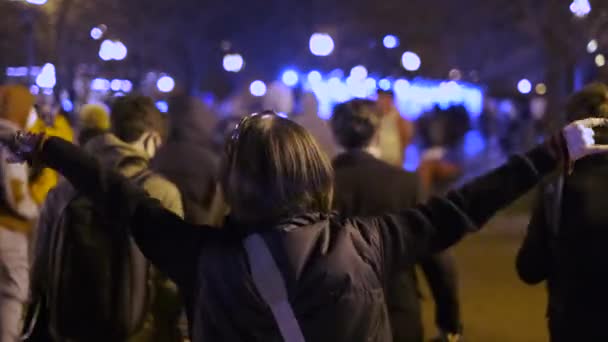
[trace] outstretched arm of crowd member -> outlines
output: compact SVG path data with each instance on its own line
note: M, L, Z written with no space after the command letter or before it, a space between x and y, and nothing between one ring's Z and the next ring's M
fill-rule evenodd
M110 215L130 223L131 232L142 251L147 258L180 285L191 281L192 269L206 235L207 230L198 228L188 224L172 212L164 208L159 201L148 196L146 192L133 184L117 172L103 168L97 159L63 139L51 137L47 139L37 147L37 152L28 160L37 159L45 165L58 171L68 179L76 189L83 192Z
M568 125L561 133L554 136L545 143L520 156L514 156L504 165L466 184L460 188L450 192L444 197L434 197L424 204L395 215L387 215L377 220L381 230L384 258L387 262L387 275L405 263L412 264L419 257L440 251L456 243L467 233L477 231L498 211L531 189L542 179L560 165L568 172L575 161L588 155L608 152L608 146L596 145L593 138L593 127L608 124L608 120L600 119L586 119Z

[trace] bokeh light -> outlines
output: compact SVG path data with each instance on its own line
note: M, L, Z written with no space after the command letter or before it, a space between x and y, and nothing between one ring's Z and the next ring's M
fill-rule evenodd
M421 64L421 60L419 56L415 53L410 51L406 51L402 56L402 65L406 70L411 71L416 71L420 68Z
M163 76L158 79L156 84L159 91L166 93L172 92L175 86L175 82L173 78L169 76L165 75L166 76Z
M588 0L573 0L573 1L570 5L570 10L575 16L580 17L584 17L588 15L591 11L591 6Z
M527 79L523 79L518 82L517 87L518 91L523 94L528 94L530 93L532 89L532 85L530 81Z
M333 51L335 46L332 38L329 34L323 33L316 33L311 36L309 43L309 47L312 54L316 56L326 56L330 55Z
M390 80L386 79L382 79L378 81L378 88L379 88L385 91L389 91L391 88L391 84Z
M121 41L104 40L100 46L99 55L100 58L105 61L114 60L118 61L123 60L127 57L128 51L125 45Z
M158 110L162 113L167 113L169 109L169 107L167 102L163 100L160 100L155 103L155 104Z
M56 81L56 76L55 67L52 63L47 63L42 67L41 71L36 78L36 83L38 87L45 88L51 88L55 87Z
M606 62L605 57L603 54L597 54L595 58L595 63L598 67L602 67L604 66Z
M284 84L290 87L292 87L296 85L299 81L299 76L297 72L293 70L286 70L282 75L281 79Z
M244 61L243 57L239 54L228 54L224 56L223 61L223 67L226 71L231 72L237 72L241 71L244 65Z
M358 80L363 80L368 77L368 72L364 65L359 65L354 67L350 70L350 75L353 79Z
M407 80L403 79L399 79L394 83L393 87L396 94L397 92L397 95L400 95L406 92L410 86L410 84Z
M37 5L43 5L47 3L47 0L26 0L27 3Z
M322 81L322 76L320 72L318 71L314 70L310 72L309 71L307 78L308 82L312 85L313 85Z
M100 91L104 92L109 90L110 88L110 81L106 79L101 78L97 78L92 80L91 85L91 89L93 90Z
M91 29L90 34L91 38L95 40L99 40L103 36L103 32L100 28L96 27L95 27Z
M598 48L598 44L597 40L593 39L589 41L586 48L588 53L592 53L596 52Z
M253 96L260 97L265 95L267 91L267 87L265 83L260 80L256 80L251 83L250 88L250 92Z
M111 81L110 85L110 89L113 91L120 91L122 86L122 81L118 79L115 79Z
M545 95L547 91L547 88L545 84L543 83L538 83L535 87L535 92L539 95Z
M386 35L383 39L383 43L384 47L388 49L392 49L398 47L399 45L399 40L396 36L392 35Z

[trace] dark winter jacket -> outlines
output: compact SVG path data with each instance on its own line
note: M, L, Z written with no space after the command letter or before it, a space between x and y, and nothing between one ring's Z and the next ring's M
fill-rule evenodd
M52 268L47 262L54 259L50 255L56 252L49 250L55 229L62 229L68 231L65 227L61 228L57 225L65 225L70 221L63 210L76 193L71 183L63 182L50 192L44 204L38 224L38 232L35 255L32 286L36 295L43 295L47 289L46 284L49 277L46 271ZM179 337L177 329L181 306L176 286L166 278L158 279L152 311L142 331L128 341L133 342L164 341L162 342L176 341ZM102 134L89 141L83 149L95 156L100 165L125 177L135 177L149 168L149 156L135 149L111 134ZM157 174L151 174L144 178L139 191L143 191L156 200L164 208L175 215L183 218L183 210L179 192L173 184Z
M416 175L382 161L363 151L351 151L339 155L333 162L335 172L334 207L344 216L377 216L389 212L398 212L404 208L413 207L419 202L420 183ZM408 342L423 341L423 333L419 293L414 265L404 267L390 284L387 301L393 334L395 342ZM435 255L423 255L419 262L434 292L437 305L437 321L442 331L455 333L460 331L459 313L454 264L451 255Z
M606 204L606 195L608 191L608 157L598 154L578 161L573 173L565 178L563 187L561 205L555 216L552 212L555 194L544 188L536 204L526 237L517 257L517 270L521 279L530 284L536 284L547 280L549 298L548 315L552 341L608 341L608 329L604 326L608 316L608 259L605 254L608 242L608 210Z
M76 147L58 138L49 138L42 148L42 161L58 170L78 188L86 193L107 210L130 221L131 232L145 255L176 282L190 305L194 341L280 341L280 335L270 310L258 294L252 281L242 239L253 231L260 233L267 243L285 279L289 299L307 341L392 341L384 295L385 289L393 280L396 272L412 264L419 256L443 250L460 240L466 233L478 230L494 213L536 185L542 177L556 167L557 157L547 145L540 146L524 156L515 157L502 167L441 198L433 198L427 204L388 215L364 218L352 218L312 213L291 218L270 226L244 227L228 222L223 229L212 229L188 224L118 174L101 166L97 160Z

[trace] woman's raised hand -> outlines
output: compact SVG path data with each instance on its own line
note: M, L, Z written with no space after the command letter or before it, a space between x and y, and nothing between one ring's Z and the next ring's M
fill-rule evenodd
M562 132L566 143L570 160L575 161L589 155L608 152L608 145L596 145L594 128L597 127L608 126L608 119L600 118L590 118L577 121L571 123L564 128Z

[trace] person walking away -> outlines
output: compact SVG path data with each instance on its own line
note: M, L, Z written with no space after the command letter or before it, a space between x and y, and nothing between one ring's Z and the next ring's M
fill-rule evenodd
M29 239L31 235L31 228L38 213L37 206L29 195L28 184L28 169L25 165L7 164L7 153L3 149L0 153L0 215L0 342L11 342L18 341L20 337L23 308L27 301L29 288ZM5 86L0 88L0 134L11 134L25 128L28 115L33 110L34 98L24 86Z
M29 129L33 133L44 133L49 136L54 136L62 138L68 141L72 142L74 137L74 133L67 118L62 112L62 108L54 108L51 106L42 106L36 112L36 119L33 124ZM58 184L59 178L57 173L47 168L41 169L34 169L31 176L30 189L33 198L38 205L41 206L50 190Z
M551 342L572 341L608 341L608 332L604 325L608 315L606 311L608 304L608 261L605 256L608 239L608 214L603 199L608 189L608 158L604 155L598 155L578 161L573 171L558 173L546 182L539 192L525 238L517 256L516 266L519 276L525 283L536 284L546 281L548 293L548 323ZM608 117L608 87L600 83L593 83L571 96L566 106L569 121L592 116ZM596 140L608 142L608 131L603 127L596 130Z
M219 225L225 214L221 193L217 189L219 162L218 158L211 149L211 140L209 123L205 118L213 115L208 107L197 107L192 105L195 100L186 95L179 95L170 100L170 129L167 143L159 151L152 163L154 169L171 181L178 187L182 196L186 221L198 225Z
M608 124L608 119L589 119L572 123L543 143L524 155L515 156L502 166L441 197L435 197L425 204L376 217L347 217L332 213L333 171L329 161L308 132L292 121L267 111L244 117L231 136L222 160L222 188L231 211L222 229L188 224L119 173L102 166L98 160L78 147L59 138L32 134L0 135L0 142L11 154L12 160L44 164L60 172L77 189L87 195L100 210L127 219L130 225L123 230L130 233L146 256L177 283L191 314L190 326L192 341L338 341L393 341L384 297L387 287L395 281L394 276L423 256L438 252L455 244L467 233L477 231L498 211L537 185L540 180L558 167L566 169L575 161L590 155L608 152L608 145L595 145L592 128Z
M315 139L321 148L327 155L330 158L334 158L337 154L338 147L333 137L329 123L318 116L319 106L316 96L312 93L306 92L302 94L301 105L301 113L295 116L294 121L296 122L306 129Z
M395 104L394 93L391 91L379 90L377 93L377 102L382 118L379 129L379 138L378 147L381 159L388 163L398 167L403 167L405 159L405 151L412 141L414 134L414 125L409 121L403 118L400 114Z
M334 207L344 216L376 216L388 212L396 212L403 208L414 207L420 200L420 183L416 175L403 170L378 159L368 152L377 145L377 135L381 117L373 101L356 99L335 106L330 125L337 140L346 151L336 157L332 163L335 171L335 186ZM388 299L388 306L394 341L399 342L420 342L424 340L419 293L415 270L414 266L403 269L389 288ZM437 303L437 322L443 334L456 339L460 334L459 308L457 302L442 300L446 298L457 298L453 257L449 256L429 255L418 260L432 288L439 290L433 292Z
M106 109L103 105L95 104L85 104L80 110L79 116L80 126L77 139L80 146L84 146L91 139L100 135L107 133L110 127L110 118Z
M69 183L64 182L51 191L41 213L33 276L33 296L44 299L42 309L48 318L50 335L57 341L118 341L140 342L153 341L179 341L178 319L181 310L176 286L149 264L125 232L131 221L117 212L105 214ZM174 185L150 170L149 161L161 144L164 129L161 115L150 98L135 95L117 98L112 107L111 132L95 137L83 147L105 167L124 176L133 184L144 191L170 212L181 217L183 213L180 194Z

